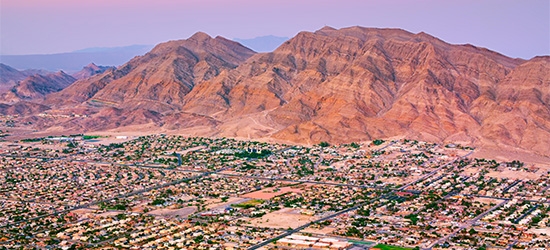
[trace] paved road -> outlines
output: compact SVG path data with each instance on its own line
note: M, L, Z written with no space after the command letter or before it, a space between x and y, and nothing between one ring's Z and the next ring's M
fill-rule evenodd
M414 185L425 180L426 179L439 172L446 167L456 162L469 156L474 153L474 150L473 150L468 153L467 154L457 158L454 160L443 165L429 173L414 181L400 188L399 190L403 190L410 186Z
M318 172L318 168L320 164L321 164L324 159L322 155L319 155L319 159L315 163L313 167L315 173Z
M42 159L43 162L65 159L67 157L60 157L52 158L33 156L15 156L7 154L0 154L0 158L8 157L22 159ZM9 168L4 168L0 169L0 171L6 171L11 170L18 167L11 167Z
M192 180L204 177L225 170L225 168L216 171L210 172L203 172L202 174L194 176L173 181L168 183L162 184L157 185L143 189L123 194L108 198L90 202L85 204L73 207L59 211L39 216L15 222L0 226L0 228L9 227L14 226L12 225L17 225L24 222L36 220L46 217L50 216L54 216L72 211L79 209L86 208L105 202L115 199L125 198L130 196L148 192L152 190L159 189L170 186L175 185Z
M206 172L194 170L182 170L167 168L161 166L149 165L143 165L127 164L108 162L100 162L88 160L71 160L71 162L78 162L90 164L103 164L119 166L134 167L157 169L164 169L174 171L178 171L200 173L199 175L174 181L169 183L162 184L139 190L109 198L90 202L89 203L77 206L51 213L15 222L0 226L2 228L20 224L24 222L36 220L50 216L54 216L76 210L89 207L118 198L125 198L130 196L147 192L155 189L159 189L195 179L201 178L213 174L217 174L227 169L227 167L211 172ZM350 184L329 183L309 181L299 181L276 178L270 178L247 176L228 174L220 174L220 175L237 177L242 178L249 178L265 180L282 181L288 181L300 183L304 183L321 184L341 186L360 187L364 187ZM52 160L58 160L64 158L47 158L27 156L13 156L19 158L34 158ZM286 148L279 151L283 151L289 148Z
M515 241L511 243L507 246L506 250L510 250L517 244L518 240L515 240Z
M502 192L503 194L508 192L510 188L511 189L512 188L521 182L521 180L517 180L515 181L511 184L502 190Z
M349 187L364 188L383 189L379 187L372 187L365 185L360 185L341 183L326 182L316 181L302 180L298 180L279 178L274 178L255 176L251 176L235 174L223 173L218 173L217 175L230 177L234 177L260 180L273 181L290 182L299 183L318 184L323 185L340 186Z
M497 197L491 196L481 195L477 195L474 197L482 198L486 198L500 200L507 200L507 198Z
M452 233L439 239L439 240L435 242L427 248L423 248L426 249L431 249L435 246L439 244L442 244L450 238L454 237L457 234L462 230L466 228L468 228L491 212L495 210L504 205L510 201L511 200L507 199L502 202L494 206L490 209L482 213L473 219L468 221L464 223L456 230Z
M376 200L383 198L381 197L377 198L377 199L362 203L353 207L348 208L327 216L308 223L294 229L286 231L286 232L273 238L269 239L258 244L250 247L249 250L257 249L267 245L278 240L295 233L300 231L316 223L323 222L323 221L331 219L343 214L360 208L364 206L369 203L371 203Z
M62 157L50 157L32 156L21 156L6 154L0 154L0 157L10 157L15 158L32 159L41 159L45 161L48 161L59 160L67 158L66 156Z
M537 204L524 213L522 215L516 219L515 219L513 223L517 223L526 217L538 208L540 206Z
M247 249L252 250L257 249L265 246L269 244L285 237L298 232L316 223L322 222L336 217L345 213L347 213L358 209L375 201L386 198L390 195L386 194L378 197L375 199L364 202L352 207L342 210L338 212L321 218L303 225L294 229L288 231L282 234L262 242ZM381 151L390 146L396 142L392 142L377 151ZM446 165L450 164L461 158L467 157L474 152L470 152L470 153L457 159L454 161L447 164ZM400 189L401 190L405 188L405 186ZM405 185L408 186L410 185Z
M88 207L117 198L123 198L157 189L175 185L187 181L204 177L213 174L220 174L218 173L227 169L225 168L219 170L210 172L203 172L199 175L174 181L169 183L158 185L140 190L117 196L92 202L53 213L13 223L0 227L1 228L18 224L26 221L30 221L53 215L53 216L79 209ZM249 248L250 249L257 249L292 234L302 230L316 223L331 219L343 214L356 210L370 203L383 198L387 198L387 194L374 199L340 211L305 224L292 230L287 231L283 234L267 240ZM403 190L408 187L422 181L436 173L447 166L463 158L470 156L473 152L473 149L471 152L452 161L427 174L421 178L406 185L397 190ZM97 162L82 160L81 162L96 164L113 164L121 166L143 167L150 168L162 168L157 166L153 166L113 163L101 162ZM331 185L359 187L366 187L359 185L332 183L296 180L295 182L306 183ZM232 176L242 178L251 178L268 180L289 181L295 181L275 178L269 178L250 176L246 176L227 174L221 174L219 175ZM505 201L489 210L472 220L471 224L483 217L488 213L509 201L505 199ZM383 147L377 150L379 152L396 143L392 141ZM316 167L322 160L322 158L316 162ZM460 229L453 234L454 235L462 229ZM447 236L452 238L452 235Z

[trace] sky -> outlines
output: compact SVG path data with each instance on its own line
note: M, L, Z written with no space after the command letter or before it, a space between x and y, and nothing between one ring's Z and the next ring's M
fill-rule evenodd
M151 45L170 40L187 38L199 30L214 36L220 35L227 38L250 38L267 35L291 37L302 31L315 31L326 25L336 28L356 26L404 29L416 33L423 31L455 45L468 43L493 50L508 56L528 59L538 55L550 55L550 0L332 0L149 0L0 0L0 54L46 54L66 52L92 47L113 47L140 44Z

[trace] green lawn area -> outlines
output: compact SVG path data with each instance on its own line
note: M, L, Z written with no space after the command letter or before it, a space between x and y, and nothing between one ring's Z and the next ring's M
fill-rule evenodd
M347 240L350 242L354 244L363 245L373 245L376 243L374 242L365 241L355 240Z
M254 200L251 200L237 204L233 204L230 206L241 208L245 208L245 209L249 208L254 207L256 206L264 203L264 200L256 199L252 199Z
M404 247L394 246L382 244L379 244L375 246L372 248L376 248L384 250L411 250L414 248L408 248Z
M82 136L84 140L89 140L94 139L101 138L101 136L95 135L84 135Z

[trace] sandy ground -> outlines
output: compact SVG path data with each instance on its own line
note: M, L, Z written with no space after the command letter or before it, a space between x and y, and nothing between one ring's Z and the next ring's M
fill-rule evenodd
M83 208L79 208L81 209L76 209L70 212L75 213L89 213L97 211L95 209Z
M508 148L501 148L497 149L490 147L481 147L483 148L476 149L471 157L475 158L479 158L494 159L498 161L509 161L518 160L528 164L526 165L533 164L545 169L550 170L550 157L538 155L520 149Z
M198 151L199 150L204 149L207 147L205 146L198 146L184 150L179 153L184 154L186 154L190 152Z
M538 234L543 234L550 235L550 228L546 227L548 228L532 228L528 230L528 232Z
M302 190L297 188L291 187L282 187L278 188L272 187L273 188L268 188L257 191L243 195L242 197L255 199L259 199L268 200L274 197L287 193L291 192L296 193L300 193L304 191Z
M503 202L500 200L488 198L481 198L477 197L472 200L477 201L481 203L489 204L494 203L492 204L497 204Z
M147 201L143 201L138 204L132 206L130 210L132 212L134 212L143 213L144 209L148 207L149 200L145 200Z
M5 139L10 141L23 139L27 138L31 138L40 137L42 136L36 136L32 133L34 133L37 131L33 129L28 127L5 127L7 126L0 125L0 130L4 131L8 131L9 136L5 137Z
M146 214L150 215L166 217L180 217L180 218L189 216L197 211L197 207L193 206L189 207L187 207L179 209L159 209L151 211Z
M67 142L60 142L49 144L43 144L40 142L23 142L15 143L11 142L7 141L9 142L0 142L0 148L9 148L8 145L14 145L28 146L40 148L45 149L52 149L56 150L66 148Z
M498 178L505 178L517 180L517 179L524 180L535 180L539 178L541 174L521 171L514 171L506 169L507 170L496 172L498 171L491 171L486 175L491 177Z
M330 234L336 230L337 228L329 226L325 226L327 227L319 228L320 229L309 227L301 231L301 232L308 233L324 235L326 235Z
M83 141L85 144L100 145L108 145L114 143L122 143L135 139L134 137L130 136L129 135L127 139L116 139L116 137L115 136L111 136L107 138L99 138L91 140L87 140Z
M461 173L461 175L468 176L475 174L480 172L480 170L481 169L472 167L468 167L464 169L463 169Z
M291 228L295 228L312 221L319 219L315 216L301 215L299 209L284 208L280 210L267 214L259 218L250 219L251 226L256 227L280 228L284 229Z
M71 213L76 214L82 215L96 212L97 211L93 209L81 208L83 209L78 209L71 211Z
M214 209L229 206L232 204L236 204L244 202L248 200L250 200L249 199L237 197L231 197L225 202L221 202L221 199L211 199L206 201L206 208L209 209Z
M404 178L399 177L381 178L379 180L385 183L400 184L412 182L420 178L420 176L412 176Z
M98 215L98 216L103 217L110 217L115 216L119 214L124 213L123 211L109 211L99 214Z

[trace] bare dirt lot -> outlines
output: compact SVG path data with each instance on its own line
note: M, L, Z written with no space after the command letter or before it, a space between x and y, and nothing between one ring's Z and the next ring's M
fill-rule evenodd
M285 208L265 215L260 218L250 219L251 226L257 227L280 228L284 229L291 228L295 228L312 221L319 219L315 216L311 216L305 215L300 214L300 210L298 209Z
M193 206L189 207L187 207L179 209L159 209L148 212L147 214L156 216L169 217L180 217L180 218L189 216L190 215L197 211L197 207Z
M282 187L278 188L272 187L273 188L268 188L257 191L243 195L242 197L256 199L260 199L267 200L280 195L291 192L294 193L300 193L304 191L300 189L293 187Z
M221 199L207 199L205 203L207 209L216 209L223 208L229 206L233 204L237 204L245 201L249 199L230 197L226 202L222 202Z
M497 204L503 201L495 199L487 198L483 198L477 197L473 199L475 200L473 201L477 201L481 203L490 204Z
M540 178L540 174L522 171L505 170L497 172L495 171L490 172L486 175L488 176L496 178L504 178L518 180L516 179L525 180L535 180L539 178Z
M489 147L481 147L483 148L476 149L474 153L471 157L475 158L479 158L494 159L498 161L509 161L518 160L526 163L526 165L535 165L544 169L550 170L550 157L546 156L537 155L520 149L510 148L505 148L505 147L497 149Z
M316 234L326 235L330 234L336 230L337 229L336 227L326 226L327 227L319 228L315 228L309 227L303 230L302 232Z

